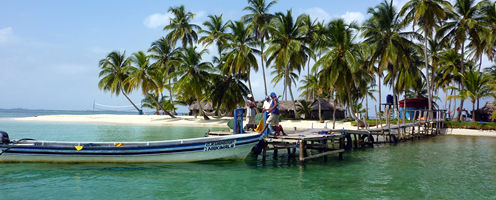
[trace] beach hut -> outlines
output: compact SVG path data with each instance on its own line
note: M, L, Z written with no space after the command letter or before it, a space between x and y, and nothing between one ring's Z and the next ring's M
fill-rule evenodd
M189 115L191 116L195 116L199 115L200 111L199 105L197 101L194 101L189 107ZM215 111L213 108L212 103L206 101L202 101L202 106L203 110L207 113L211 113Z
M423 111L428 109L428 99L426 98L411 98L407 99L404 99L399 101L399 109L400 117L398 118L402 118L403 114L404 111L405 113L405 118L411 120L416 119L414 118L418 116L414 116L415 111L419 111L417 110Z
M279 108L280 114L281 116L285 116L290 118L294 118L294 103L296 103L296 107L298 110L298 106L301 104L297 101L293 102L294 101L279 101Z
M331 119L333 114L334 108L334 101L332 98L326 99L328 98L320 98L321 110L321 112L323 119ZM319 119L319 100L315 99L310 106L312 110L311 115L311 119ZM345 110L343 106L338 104L336 106L336 118L344 118L345 116L344 112Z

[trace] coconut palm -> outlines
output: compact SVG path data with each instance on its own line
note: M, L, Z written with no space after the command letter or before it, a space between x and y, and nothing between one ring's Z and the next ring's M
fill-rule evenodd
M475 3L475 0L456 0L456 2L453 6L453 10L449 12L449 19L442 25L438 31L440 36L444 40L448 40L453 42L456 50L460 50L461 54L462 62L460 62L460 68L462 72L466 70L464 65L465 61L465 42L468 40L473 41L478 44L480 40L479 33L483 31L485 27L483 27L483 18L481 8L484 4L484 2ZM464 99L461 99L459 111L456 118L460 120L461 113L463 108ZM464 91L464 82L461 82L460 91Z
M302 22L302 16L298 17L295 22L292 15L292 11L288 10L286 14L278 12L272 20L271 26L266 27L272 36L270 41L270 45L265 53L268 55L267 64L274 62L275 71L280 73L284 71L284 88L288 88L289 93L291 97L292 102L295 102L293 94L291 89L293 84L291 75L295 70L299 73L306 62L309 49L305 45L306 28ZM295 117L298 118L296 111L296 105L293 103Z
M264 39L268 37L268 33L264 27L269 24L273 15L269 13L269 9L278 1L274 0L267 0L269 1L261 0L248 0L249 6L246 6L243 10L249 11L250 13L242 17L242 21L248 21L255 31L254 32L256 36L260 41L259 46L260 44L260 54L261 66L264 80L264 84L265 94L267 97L267 87L264 62L265 62L264 56L264 52L265 46Z
M175 71L175 68L171 61L176 59L174 56L178 50L174 48L166 38L163 37L158 40L152 43L150 48L148 50L150 53L150 58L154 60L153 66L159 69L164 73L160 74L158 78L163 79L168 82L167 88L169 92L170 97L168 102L172 104L173 98L172 92L173 93L171 81L175 77L171 77L170 74Z
M226 21L228 22L223 22L223 16L221 15L208 15L209 21L205 21L202 25L206 28L202 30L201 28L200 33L206 34L199 39L199 40L203 45L207 46L213 44L211 43L215 43L218 51L219 56L222 55L223 50L223 46L226 42L226 38L227 34L226 33L227 25L229 24L230 20Z
M113 51L104 58L99 61L99 66L101 70L99 74L100 80L98 84L99 90L107 91L117 96L121 93L125 96L127 100L131 103L136 110L141 111L128 96L126 91L130 92L129 85L123 83L129 74L128 72L129 68L130 60L126 58L125 53L121 53L117 51Z
M496 2L489 2L485 1L488 3L485 3L482 7L483 16L484 22L485 22L488 29L487 32L488 32L487 37L487 46L485 50L485 52L487 55L489 60L493 60L495 58L496 52Z
M318 82L318 77L314 75L310 74L307 74L301 81L302 85L298 88L298 91L302 91L299 97L306 97L307 102L308 101L311 100L310 97L314 96L315 89L319 87Z
M346 24L342 18L329 22L328 27L329 34L328 35L329 39L328 47L330 50L315 63L313 71L316 71L320 66L319 76L320 80L325 84L333 87L338 94L346 94L344 95L337 95L342 97L341 102L346 103L349 110L352 106L352 94L351 90L355 87L359 80L357 76L359 71L361 70L359 66L359 45L352 40L355 36L354 29L358 29L355 26ZM354 119L359 120L353 111L350 113Z
M456 87L451 88L460 92L456 95L448 95L447 99L456 98L463 99L461 100L470 98L472 105L472 121L476 122L475 121L476 117L476 109L475 111L476 102L478 99L486 97L492 97L496 96L494 77L491 76L485 73L480 73L472 69L462 74L460 73L461 80L466 87L462 90Z
M311 103L304 100L302 100L298 102L300 103L298 105L297 103L298 113L300 115L304 115L305 120L306 119L309 119L311 115L312 110L311 105Z
M142 50L133 54L131 58L131 64L129 68L130 74L126 79L124 83L129 84L129 89L137 89L141 88L143 96L147 96L151 99L154 100L155 104L162 109L165 113L173 118L176 117L169 112L154 98L150 96L150 92L153 92L157 97L161 91L157 88L161 87L159 83L158 85L154 76L160 72L155 71L159 69L153 68L150 64L149 58Z
M413 22L413 26L420 26L424 34L424 66L426 66L426 80L429 92L428 105L429 110L432 110L432 101L433 79L429 73L429 66L430 66L428 62L429 58L427 51L428 45L428 39L430 39L435 28L441 20L445 19L447 15L444 9L448 9L452 6L448 1L442 0L409 0L402 8L398 15L405 16L402 23L404 25ZM434 74L434 69L431 69L432 74Z
M211 74L211 81L212 83L207 91L207 95L213 104L216 108L216 115L219 115L219 109L221 109L225 112L230 113L240 105L243 105L244 99L250 91L247 86L243 82L244 78L234 78L233 76L220 74Z
M198 52L195 47L189 47L178 52L177 57L178 61L176 63L177 71L173 73L173 76L180 77L174 86L174 89L178 95L179 95L184 99L194 98L199 103L200 113L203 114L204 112L202 106L200 102L205 99L206 90L208 87L210 82L209 81L210 74L209 72L213 66L210 62L203 62L202 57L208 50L203 50Z
M369 8L368 13L372 15L363 25L361 29L366 44L371 45L373 49L373 52L371 56L371 62L369 62L370 70L371 71L376 73L378 77L378 86L379 105L381 105L382 98L381 97L381 80L384 70L389 67L393 67L399 63L407 63L407 57L401 55L405 55L404 49L406 49L408 45L414 44L406 37L414 37L419 38L418 34L414 32L408 32L402 31L402 28L398 14L391 2L384 1L374 8ZM379 106L379 113L381 113L381 109ZM378 66L374 66L376 61Z
M196 31L201 30L200 26L191 23L191 21L195 15L188 11L187 12L182 4L181 6L177 7L173 7L169 8L169 12L171 12L174 16L170 19L170 23L162 29L166 31L170 31L165 38L169 39L172 47L176 46L177 41L182 40L182 47L185 48L188 44L191 46L198 40L198 36Z
M230 22L229 27L233 33L226 36L227 40L225 47L227 52L224 58L224 62L223 73L232 75L236 78L236 74L242 74L242 73L247 75L250 92L253 96L253 91L251 86L250 73L251 70L258 71L258 64L255 55L258 51L252 47L255 43L255 39L251 33L252 29L245 27L244 22L240 21Z

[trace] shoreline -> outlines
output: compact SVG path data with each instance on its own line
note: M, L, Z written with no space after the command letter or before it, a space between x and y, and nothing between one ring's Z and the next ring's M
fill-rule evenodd
M209 120L204 120L200 115L196 118L193 116L178 116L174 118L162 115L127 115L105 114L96 114L94 115L43 115L32 117L26 117L4 118L0 120L8 120L30 122L40 122L71 123L94 124L119 125L132 125L155 126L182 126L205 127L212 127L227 128L227 122L232 118L228 117L216 118L213 117ZM325 128L326 123L321 123L317 120L283 120L279 123L287 130L298 129L307 129L311 127L318 129L321 128ZM496 130L483 130L454 128L447 128L445 135L466 136L479 136L496 137ZM350 122L336 121L335 129L356 129L356 126L352 126ZM332 128L332 121L327 121L327 128Z

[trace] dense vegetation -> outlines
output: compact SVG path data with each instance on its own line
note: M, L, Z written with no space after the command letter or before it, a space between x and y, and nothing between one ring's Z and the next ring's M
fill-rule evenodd
M472 110L478 109L480 98L496 96L495 84L496 66L481 71L483 57L493 60L496 54L496 4L490 1L458 0L452 2L440 0L410 0L401 8L395 8L392 1L385 1L367 11L371 16L363 24L347 23L342 19L324 22L306 15L293 16L292 10L274 13L269 11L276 2L268 0L248 0L248 4L244 9L246 15L236 21L224 20L222 15L210 15L202 25L193 24L194 13L187 11L184 6L172 7L168 11L174 15L164 29L164 37L152 43L148 50L134 53L127 57L125 52L111 52L99 62L101 70L99 88L116 95L123 94L139 110L126 94L139 89L145 97L143 106L151 107L173 116L176 104L188 105L196 101L210 101L218 114L222 111L230 111L243 103L243 97L252 92L250 72L262 70L265 92L267 96L268 78L273 85L282 84L284 88L283 96L296 100L293 94L297 81L301 82L301 97L310 102L318 97L331 97L344 106L352 119L358 119L359 113L364 113L368 108L364 109L363 102L377 94L380 105L382 82L391 88L394 94L409 97L428 97L430 110L434 108L436 99L441 90L448 94L444 109L455 111L457 101L460 108L455 118L459 121L465 99L473 104ZM204 47L214 44L218 52L207 52ZM295 104L293 109L297 118L303 112ZM212 62L205 61L205 56L215 56ZM307 71L307 76L299 77L303 70ZM395 99L395 112L398 112L398 103ZM266 77L266 70L270 72L270 76ZM204 111L200 103L200 112Z

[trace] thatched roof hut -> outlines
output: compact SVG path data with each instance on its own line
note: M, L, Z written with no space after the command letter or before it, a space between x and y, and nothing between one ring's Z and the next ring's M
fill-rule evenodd
M331 97L330 99L324 98L319 98L319 99L315 99L311 104L312 111L311 118L314 119L318 119L319 117L319 100L320 100L321 112L322 116L324 119L328 119L332 118L333 113L335 105L334 106L334 101ZM336 118L344 118L345 116L344 114L345 110L343 106L339 104L336 104Z
M493 113L496 108L496 107L493 102L487 102L485 106L478 110L477 109L476 120L479 121L484 121L488 122L493 121L492 118Z
M197 101L194 101L189 107L189 115L198 115L199 113L199 105ZM202 102L202 107L205 112L213 112L214 110L213 106L211 102L203 101Z

